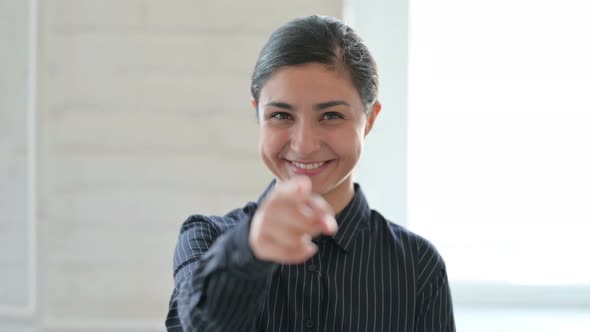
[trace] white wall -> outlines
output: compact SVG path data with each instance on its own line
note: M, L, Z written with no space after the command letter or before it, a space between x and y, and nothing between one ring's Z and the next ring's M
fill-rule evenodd
M32 225L34 214L31 204L34 192L30 187L34 184L33 171L28 167L34 160L30 157L35 148L31 145L30 129L35 126L30 117L34 100L31 93L29 75L34 74L34 66L30 66L29 51L30 30L29 13L30 7L28 1L16 1L0 0L0 7L0 269L0 323L3 316L19 317L19 319L29 319L36 300L34 279L35 273L34 225Z

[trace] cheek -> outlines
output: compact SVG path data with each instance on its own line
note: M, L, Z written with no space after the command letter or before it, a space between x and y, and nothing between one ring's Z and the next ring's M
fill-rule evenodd
M285 143L284 134L282 131L267 127L263 127L260 132L260 136L259 147L261 154L265 155L271 158L276 156L273 155L279 153L282 149Z
M351 159L357 159L361 153L362 147L364 141L363 136L364 131L354 127L349 128L344 128L336 132L333 132L330 138L331 143L331 147L339 156Z
M366 120L367 119L363 118L359 122L355 129L354 142L350 142L354 144L358 157L362 153L363 145L365 140L366 134L365 136L366 128Z
M351 141L350 142L351 149L354 149L354 155L355 159L359 159L362 153L364 140L364 135L363 137L362 133L357 133L357 135L353 137Z

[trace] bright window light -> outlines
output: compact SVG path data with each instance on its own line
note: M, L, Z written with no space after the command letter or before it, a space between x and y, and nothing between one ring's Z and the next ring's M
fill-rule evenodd
M525 0L474 1L470 0L412 0L410 11L410 48L408 112L408 226L432 241L444 256L451 280L546 285L590 284L590 102L590 3L582 0L541 1Z

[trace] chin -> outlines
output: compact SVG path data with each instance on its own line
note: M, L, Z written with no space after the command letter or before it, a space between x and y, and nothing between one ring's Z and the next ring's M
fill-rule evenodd
M344 183L344 179L338 182L331 182L315 183L312 179L312 192L323 196L335 190Z
M323 184L315 184L312 179L312 192L316 194L323 195L330 191L330 188L326 186Z

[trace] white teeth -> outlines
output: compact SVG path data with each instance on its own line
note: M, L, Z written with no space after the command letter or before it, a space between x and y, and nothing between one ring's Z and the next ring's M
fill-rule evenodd
M294 165L299 168L306 169L315 169L320 167L326 162L322 162L310 164L305 164L294 162L290 162Z

